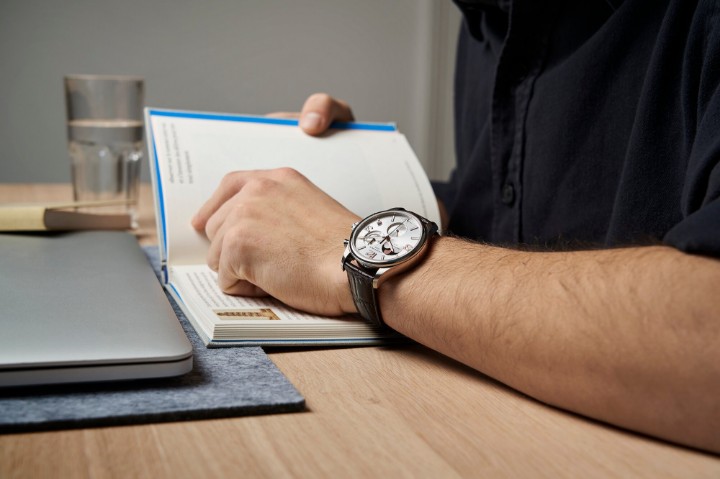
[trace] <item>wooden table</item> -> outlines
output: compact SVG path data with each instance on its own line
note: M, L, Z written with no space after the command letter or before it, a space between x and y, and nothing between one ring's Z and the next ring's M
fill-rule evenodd
M31 477L423 477L443 478L462 477L636 477L659 478L720 477L720 458L630 433L549 407L512 390L475 371L418 345L398 347L330 348L269 350L270 358L307 399L307 411L300 413L24 434L0 435L0 478ZM68 185L0 185L0 202L71 199ZM145 184L142 191L139 241L150 245L155 239L150 188Z

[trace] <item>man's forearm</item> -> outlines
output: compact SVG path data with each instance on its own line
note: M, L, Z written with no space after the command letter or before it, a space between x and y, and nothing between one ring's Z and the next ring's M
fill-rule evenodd
M424 263L417 268L384 284L381 289L381 308L387 323L401 332L545 402L624 427L701 448L720 451L720 305L720 262L713 259L691 256L663 246L611 250L545 253L525 252L474 244L449 237L438 240Z

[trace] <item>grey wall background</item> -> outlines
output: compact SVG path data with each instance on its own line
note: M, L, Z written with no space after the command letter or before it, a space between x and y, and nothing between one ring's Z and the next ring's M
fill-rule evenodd
M432 179L446 178L453 164L451 105L452 72L459 14L449 0L204 0L0 0L0 182L70 182L70 169L66 151L62 78L66 73L135 74L146 78L146 102L148 106L255 114L299 109L307 95L324 90L351 103L358 120L395 122L407 136ZM146 163L142 177L148 178Z

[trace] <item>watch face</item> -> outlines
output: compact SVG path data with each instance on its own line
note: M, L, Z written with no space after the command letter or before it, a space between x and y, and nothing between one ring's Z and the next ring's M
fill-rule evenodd
M350 247L353 254L359 261L377 266L387 266L405 261L414 255L424 243L425 237L423 224L417 216L407 211L394 209L377 213L366 218L357 225L353 231L350 242Z

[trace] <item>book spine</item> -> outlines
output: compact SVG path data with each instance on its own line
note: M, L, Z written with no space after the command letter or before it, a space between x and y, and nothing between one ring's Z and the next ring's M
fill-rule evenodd
M18 206L14 207L6 207L0 208L0 231L42 231L47 229L44 221L46 209L45 207L31 206Z

